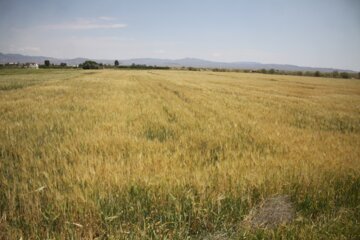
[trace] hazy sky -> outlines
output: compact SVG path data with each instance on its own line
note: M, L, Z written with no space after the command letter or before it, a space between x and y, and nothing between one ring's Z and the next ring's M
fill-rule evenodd
M322 67L333 67L360 70L360 0L184 0L105 0L0 0L0 53L18 53L30 55L42 55L63 58L84 57L101 59L119 59L145 57L174 59L178 58L191 57L220 61L254 61L266 63L282 63Z

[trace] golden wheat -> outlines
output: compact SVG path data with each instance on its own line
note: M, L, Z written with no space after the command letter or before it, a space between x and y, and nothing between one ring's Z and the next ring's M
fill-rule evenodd
M256 74L177 71L107 70L97 71L65 70L48 70L23 72L0 72L0 210L0 238L80 238L91 239L96 237L109 238L198 238L204 235L220 232L239 238L286 238L292 236L305 239L318 238L349 238L358 236L360 174L360 81L320 78ZM275 194L288 194L296 204L298 220L286 228L253 231L242 229L240 223L253 206L262 199Z

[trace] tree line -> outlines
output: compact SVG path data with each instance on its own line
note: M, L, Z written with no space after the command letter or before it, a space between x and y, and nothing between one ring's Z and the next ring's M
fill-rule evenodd
M360 79L360 72L356 73L346 72L333 71L331 72L309 71L288 71L273 69L248 70L246 68L245 70L241 69L242 70L236 69L231 69L215 68L211 71L218 72L236 72L255 73L270 74L285 75L306 76L320 77L341 78L345 79L352 78L356 78Z
M352 78L356 78L360 79L360 72L356 73L352 72L340 72L335 70L331 72L309 71L288 71L273 69L261 69L257 70L245 69L237 69L215 68L207 68L185 67L175 68L176 69L194 71L203 71L224 72L233 72L256 73L269 74L288 75L305 76L322 77L341 78L345 79ZM69 66L65 63L55 64L50 62L50 60L45 60L43 64L38 66L41 68L71 68L94 69L106 69L110 68L121 69L142 69L146 70L151 69L158 69L167 70L172 68L164 66L154 66L142 64L137 64L133 63L130 65L120 65L120 61L115 60L113 65L109 64L98 63L92 60L88 60L77 66ZM2 64L0 68L14 67L14 65ZM15 66L21 66L19 63L18 65Z

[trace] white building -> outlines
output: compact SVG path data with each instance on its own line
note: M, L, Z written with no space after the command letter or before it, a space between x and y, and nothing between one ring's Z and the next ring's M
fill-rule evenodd
M24 65L28 68L37 69L39 69L39 65L36 63L26 63L26 65Z

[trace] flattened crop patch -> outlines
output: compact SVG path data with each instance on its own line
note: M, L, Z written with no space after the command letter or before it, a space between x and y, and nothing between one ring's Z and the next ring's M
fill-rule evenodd
M289 196L285 195L276 196L271 198L266 199L260 204L252 209L249 214L244 220L244 224L253 228L267 228L272 229L282 224L286 224L291 222L295 217L295 209L291 201Z

